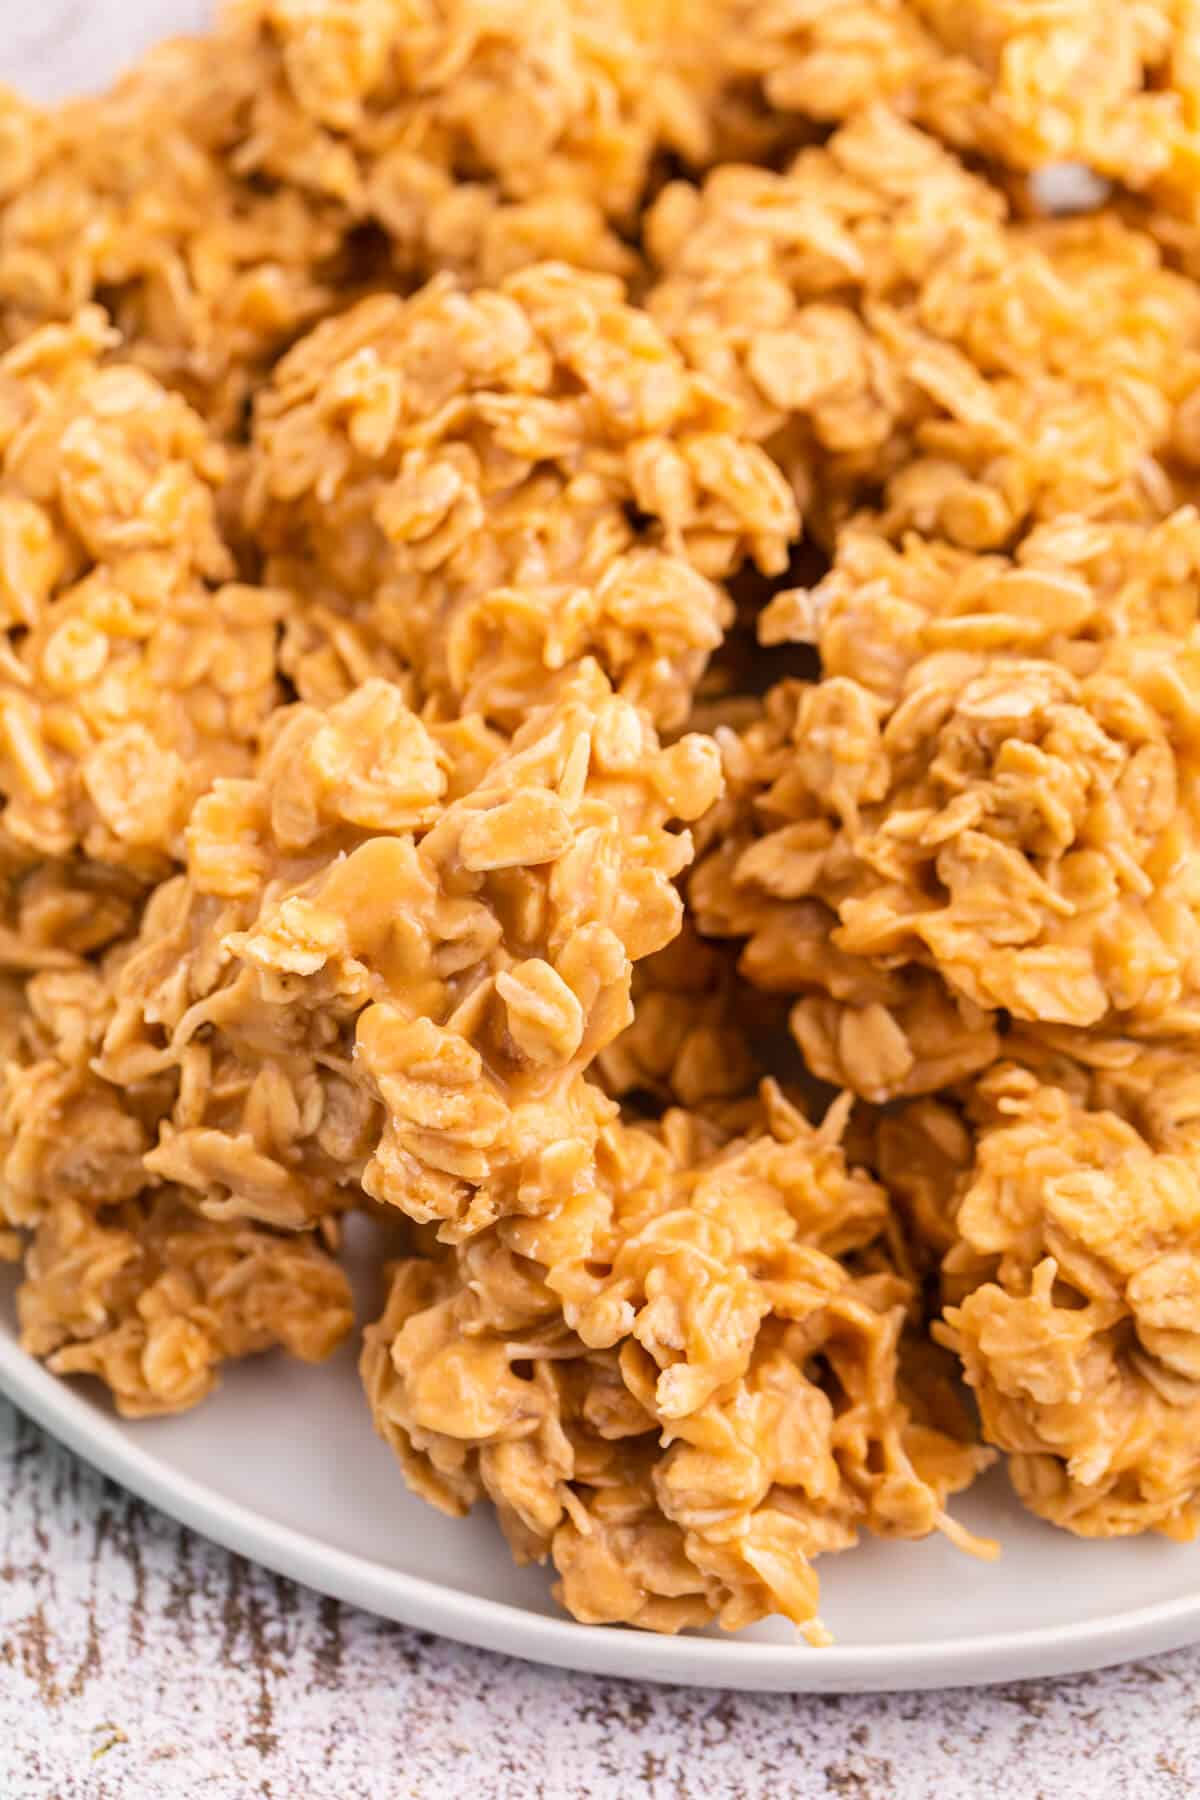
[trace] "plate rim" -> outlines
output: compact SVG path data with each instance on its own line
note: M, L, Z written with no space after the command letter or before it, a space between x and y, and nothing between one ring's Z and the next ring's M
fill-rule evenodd
M385 1617L470 1645L561 1669L669 1684L770 1692L880 1692L968 1686L1076 1673L1183 1646L1200 1638L1200 1591L1070 1625L880 1646L835 1645L825 1649L683 1635L667 1638L535 1614L513 1604L448 1587L432 1579L379 1564L272 1519L173 1466L131 1438L116 1417L23 1352L9 1329L0 1327L0 1392L57 1440L111 1479L209 1540L314 1590Z

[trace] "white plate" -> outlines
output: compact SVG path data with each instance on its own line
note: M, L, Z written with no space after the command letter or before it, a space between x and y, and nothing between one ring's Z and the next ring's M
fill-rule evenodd
M498 1529L484 1510L465 1522L448 1520L409 1494L389 1451L374 1434L357 1379L353 1346L318 1370L273 1355L232 1368L220 1392L192 1414L129 1424L117 1419L95 1383L61 1382L23 1354L15 1340L14 1272L0 1276L0 1390L88 1461L197 1531L285 1575L364 1608L464 1641L559 1667L690 1684L784 1691L852 1691L945 1686L1074 1672L1200 1640L1200 1550L1149 1538L1094 1545L1073 1539L1024 1515L997 1472L954 1506L965 1522L1005 1543L1000 1563L978 1564L939 1539L915 1545L873 1542L821 1562L823 1615L838 1641L830 1650L808 1649L781 1622L760 1626L734 1639L699 1635L664 1639L636 1631L578 1626L556 1610L545 1570L514 1568ZM355 1275L362 1318L377 1310L361 1239Z

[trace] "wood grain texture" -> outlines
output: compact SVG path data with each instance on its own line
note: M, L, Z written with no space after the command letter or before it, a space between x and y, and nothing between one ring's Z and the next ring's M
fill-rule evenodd
M324 1599L209 1545L95 1474L0 1402L0 1795L5 1800L393 1800L636 1800L972 1800L1183 1800L1200 1789L1200 1653L1184 1652L1098 1676L937 1695L790 1698L682 1690L556 1673L436 1640Z
M355 1612L217 1550L93 1473L0 1402L0 1800L432 1800L463 1795L468 1800L785 1800L973 1800L1182 1800L1200 1788L1200 1652L1179 1654L1095 1677L944 1695L797 1699L676 1690L550 1672L452 1645ZM0 76L41 97L100 84L155 37L201 25L210 0L0 0Z

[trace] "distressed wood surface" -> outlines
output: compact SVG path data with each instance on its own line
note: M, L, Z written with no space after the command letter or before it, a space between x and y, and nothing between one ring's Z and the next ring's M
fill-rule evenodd
M0 1800L391 1800L466 1795L472 1800L602 1800L845 1796L857 1800L1037 1800L1182 1800L1200 1789L1200 1652L1178 1654L1088 1678L942 1695L796 1699L675 1690L544 1671L382 1622L300 1589L204 1542L92 1472L0 1402ZM41 97L97 84L154 37L202 23L209 0L0 0L0 76Z
M762 1800L971 1800L1183 1800L1200 1790L1200 1653L1184 1652L1094 1677L929 1695L795 1698L681 1690L557 1673L436 1640L324 1599L213 1547L104 1480L0 1402L0 1795L5 1800L398 1800L465 1795L470 1800Z

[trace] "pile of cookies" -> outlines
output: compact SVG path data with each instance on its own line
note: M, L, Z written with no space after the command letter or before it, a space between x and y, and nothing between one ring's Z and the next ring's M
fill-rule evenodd
M1200 68L1191 0L1025 6L1002 0L236 0L210 38L164 45L108 92L48 111L0 98L0 1253L22 1261L22 1339L58 1373L100 1376L128 1416L184 1409L211 1392L223 1362L275 1346L316 1361L354 1328L341 1248L348 1214L391 1220L400 1251L361 1356L367 1403L413 1489L452 1514L490 1502L518 1559L549 1559L574 1617L665 1630L781 1614L821 1641L815 1557L860 1537L945 1534L984 1555L947 1504L1001 1453L1027 1506L1076 1533L1192 1535L1200 1523L1200 254Z

